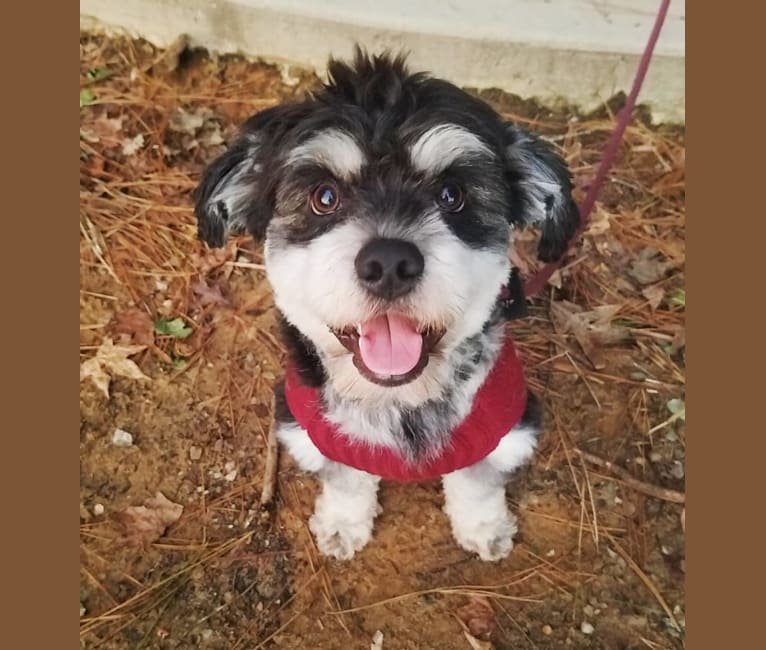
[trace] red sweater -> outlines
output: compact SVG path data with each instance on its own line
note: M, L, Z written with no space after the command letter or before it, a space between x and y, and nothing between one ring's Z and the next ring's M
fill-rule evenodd
M495 364L477 393L471 410L464 420L452 431L448 442L438 456L432 459L412 464L388 447L378 446L354 439L353 435L343 432L324 416L320 390L304 385L291 362L288 364L285 385L286 399L290 410L300 426L307 431L312 441L323 455L332 460L386 479L404 482L434 479L451 472L474 464L483 459L495 449L500 441L520 420L526 407L527 395L523 368L511 339L507 337L503 348Z

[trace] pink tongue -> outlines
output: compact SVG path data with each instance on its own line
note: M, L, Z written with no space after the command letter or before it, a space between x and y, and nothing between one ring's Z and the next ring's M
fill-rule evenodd
M361 357L368 369L377 374L385 376L406 374L416 366L420 358L423 344L422 337L408 319L396 314L388 314L368 320L362 324L359 346Z

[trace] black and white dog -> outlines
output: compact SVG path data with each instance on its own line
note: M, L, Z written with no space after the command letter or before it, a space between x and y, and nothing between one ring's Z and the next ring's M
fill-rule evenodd
M579 223L569 170L550 144L500 117L491 107L446 81L408 71L401 57L367 55L358 50L352 64L331 60L328 83L304 101L277 106L250 117L229 149L207 168L195 197L200 236L212 246L221 246L229 235L246 230L264 243L267 273L283 322L289 362L286 382L277 388L276 434L302 469L316 473L323 484L310 525L322 553L348 560L370 540L378 507L377 492L381 477L405 480L441 477L446 509L456 541L485 560L499 560L510 553L517 524L506 503L505 486L510 473L533 456L541 411L523 383L497 300L510 275L509 250L513 228L536 223L542 230L538 254L543 261L560 258Z

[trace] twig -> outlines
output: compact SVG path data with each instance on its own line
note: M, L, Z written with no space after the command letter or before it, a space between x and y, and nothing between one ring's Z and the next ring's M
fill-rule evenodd
M272 500L275 492L277 479L278 457L278 442L276 432L276 423L272 421L269 431L266 450L266 460L263 479L261 499L261 506L267 506ZM275 411L274 401L272 398L272 415Z
M685 493L657 486L637 479L630 475L626 470L621 467L592 454L576 449L584 460L596 466L610 471L628 486L636 490L645 494L659 499L681 504L685 504Z

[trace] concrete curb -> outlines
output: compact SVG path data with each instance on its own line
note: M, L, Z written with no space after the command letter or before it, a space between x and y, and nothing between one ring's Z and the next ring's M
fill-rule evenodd
M322 75L329 55L348 56L357 41L374 52L384 48L410 51L411 68L426 70L466 87L495 88L552 105L562 101L588 112L619 91L629 91L639 59L639 53L653 20L653 11L634 12L631 16L641 18L620 44L606 42L605 31L591 33L591 41L550 34L545 46L539 28L536 37L513 41L479 37L481 22L478 17L470 38L437 31L439 24L429 23L430 32L388 28L380 18L375 25L338 21L334 11L322 11L322 17L289 12L277 5L303 5L299 2L259 2L250 0L80 0L81 27L118 28L165 48L181 34L187 34L190 44L219 53L238 53L268 61L312 68ZM683 53L683 10L669 17L671 34L658 47L639 100L651 108L655 122L683 122L685 118L685 61ZM631 3L645 5L651 0L622 0L610 4ZM497 36L499 31L485 24L485 32ZM526 3L527 11L542 3ZM626 30L626 14L618 28Z

